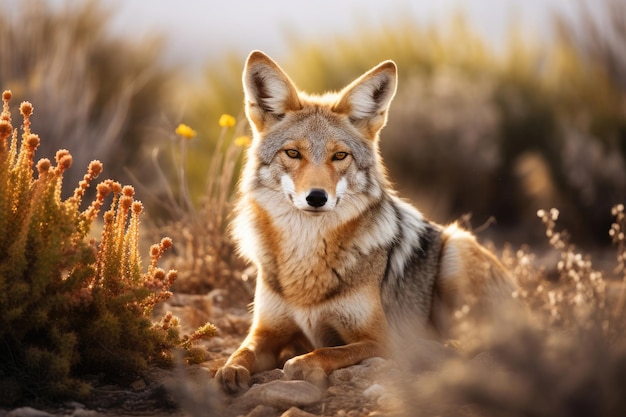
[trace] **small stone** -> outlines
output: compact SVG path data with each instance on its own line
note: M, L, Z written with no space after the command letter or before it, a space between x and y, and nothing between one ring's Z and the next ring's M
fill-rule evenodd
M263 404L268 405L282 409L286 409L292 406L304 406L313 404L321 400L323 393L319 388L312 384L305 381L289 381L275 380L262 385L255 385L240 398L247 403L254 401Z
M345 388L339 385L335 385L330 387L329 387L326 392L326 395L329 396L339 396L345 393Z
M250 412L245 416L248 417L273 417L277 415L278 411L274 408L269 406L263 405L258 405Z
M363 395L364 397L369 398L377 398L381 396L385 391L384 387L382 385L378 384L374 384L364 390Z
M29 407L22 407L13 410L7 413L5 417L52 417L53 415L49 413Z
M101 415L101 414L94 410L80 409L75 409L71 416L74 417L96 417Z
M333 384L337 383L346 382L350 381L353 377L352 371L348 368L343 368L335 371L331 373L329 378ZM335 381L337 382L332 382Z
M146 388L146 384L144 380L143 379L139 379L130 384L130 388L134 391L140 391L145 389Z
M292 407L282 414L281 417L318 417L314 414L312 414L295 407Z

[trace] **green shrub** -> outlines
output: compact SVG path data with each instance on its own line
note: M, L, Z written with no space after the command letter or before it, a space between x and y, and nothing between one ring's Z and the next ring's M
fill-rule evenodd
M139 253L139 219L143 209L141 202L134 200L134 189L107 179L98 185L96 198L82 212L80 207L85 192L102 170L100 161L91 161L87 173L69 198L61 199L61 190L64 173L72 166L72 157L67 150L58 150L54 166L47 158L36 162L37 177L33 179L34 153L40 142L39 137L31 132L32 105L26 101L19 107L24 120L20 142L17 129L13 129L9 107L10 91L3 94L3 109L0 122L0 273L0 382L13 386L14 396L3 401L14 401L21 395L54 396L87 394L90 386L79 378L86 373L103 373L111 377L123 377L143 369L150 361L169 362L172 347L188 347L192 340L212 334L216 330L209 325L188 337L180 337L178 320L168 315L158 324L151 323L150 315L156 303L170 297L169 288L176 277L176 271L165 272L156 265L164 251L172 246L171 239L165 238L151 248L149 266L144 273ZM89 237L90 230L108 196L112 196L110 208L103 214L104 224L99 243Z

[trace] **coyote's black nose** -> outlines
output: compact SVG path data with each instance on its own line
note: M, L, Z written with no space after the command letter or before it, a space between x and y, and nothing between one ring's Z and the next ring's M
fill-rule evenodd
M307 203L311 206L316 208L324 206L327 201L327 194L324 190L318 189L312 189L309 193L306 198Z

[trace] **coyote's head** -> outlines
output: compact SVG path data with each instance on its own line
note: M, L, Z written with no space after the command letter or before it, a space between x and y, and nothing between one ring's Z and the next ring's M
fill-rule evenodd
M280 192L297 209L313 214L333 211L342 206L351 207L360 211L379 196L386 181L378 153L378 133L386 123L388 108L396 90L397 68L392 61L383 62L363 75L338 93L331 93L320 96L308 95L298 91L294 84L275 62L261 52L255 51L248 57L243 76L247 116L255 133L243 182L244 192L263 193L270 191Z

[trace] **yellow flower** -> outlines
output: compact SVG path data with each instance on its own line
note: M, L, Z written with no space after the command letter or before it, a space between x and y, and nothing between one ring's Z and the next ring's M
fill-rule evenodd
M249 136L244 136L239 136L234 139L234 142L235 146L240 147L246 147L250 145L251 144L251 140Z
M191 139L197 135L197 132L187 125L183 123L179 124L175 131L175 133L186 139Z
M224 127L231 127L235 126L236 122L236 119L232 116L228 114L222 114L219 119L219 126L223 128Z

